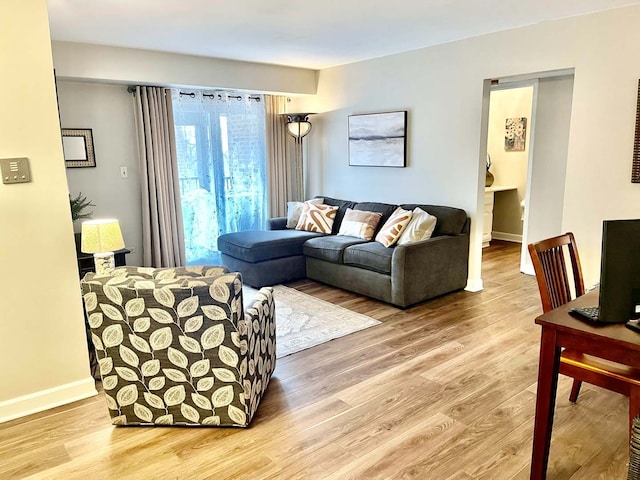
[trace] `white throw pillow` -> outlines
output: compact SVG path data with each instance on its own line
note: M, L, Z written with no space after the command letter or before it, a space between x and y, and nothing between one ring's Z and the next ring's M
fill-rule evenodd
M437 218L431 215L417 206L413 211L411 219L397 241L397 245L407 244L429 239L432 235L437 223Z
M295 202L293 201L287 202L287 219L286 228L295 229L301 216L304 203L316 204L316 205L325 203L323 198L317 198L315 199L308 200L305 202Z

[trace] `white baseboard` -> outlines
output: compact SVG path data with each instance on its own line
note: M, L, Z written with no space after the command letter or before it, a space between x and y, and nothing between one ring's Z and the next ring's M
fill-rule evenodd
M512 234L511 233L499 232L493 231L491 235L493 239L500 240L517 243L522 243L522 235Z
M535 272L532 264L529 263L521 267L521 272L525 274L531 275L535 275Z
M97 391L95 387L95 381L91 376L85 379L51 388L1 402L0 403L0 423L4 422L53 408L97 395Z
M482 279L473 279L469 278L468 277L467 284L464 290L466 291L473 292L478 292L483 290L483 283Z

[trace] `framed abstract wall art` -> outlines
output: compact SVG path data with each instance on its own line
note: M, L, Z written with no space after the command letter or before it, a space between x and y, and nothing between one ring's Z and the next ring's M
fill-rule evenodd
M350 115L348 122L349 146L349 166L398 167L406 167L406 131L407 111L399 111L397 112Z

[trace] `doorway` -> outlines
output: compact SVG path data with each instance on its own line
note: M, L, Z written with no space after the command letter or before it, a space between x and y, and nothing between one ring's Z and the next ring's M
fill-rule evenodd
M537 92L538 80L515 82L493 85L490 92L487 144L487 178L485 192L483 242L483 248L488 246L492 241L501 240L518 243L522 243L523 233L524 207L526 200L529 156L532 151L531 132L533 106Z
M495 178L494 185L506 188L499 191L494 188L494 205L492 213L491 238L521 243L519 268L521 272L534 275L527 248L528 243L561 234L563 230L563 216L564 194L574 75L572 69L488 81L490 87L485 89L486 100L483 115L487 136L486 150L492 161L492 172ZM524 117L527 121L524 130L524 145L520 144L513 150L508 137L508 127L520 121L520 128ZM493 101L500 97L502 101L513 96L515 104L494 108ZM482 202L477 211L477 218L487 215L486 202ZM526 98L531 97L527 116ZM490 128L499 129L491 133ZM490 189L485 189L485 197ZM494 111L498 117L493 118Z

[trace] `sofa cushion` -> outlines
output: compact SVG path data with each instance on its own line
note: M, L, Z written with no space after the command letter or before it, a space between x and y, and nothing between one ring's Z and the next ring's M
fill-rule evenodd
M400 205L403 209L412 211L417 207L438 218L435 230L433 234L434 237L442 235L457 235L463 233L469 233L464 231L467 226L467 215L465 211L461 209L453 207L419 204L404 204Z
M356 202L337 199L325 196L321 197L317 196L316 198L324 198L324 204L327 205L337 206L338 210L334 219L334 223L332 229L332 234L337 234L340 228L341 223L344 216L346 212L347 208L355 208Z
M323 235L319 233L286 229L288 230L247 231L224 234L218 238L218 247L219 251L229 256L251 263L298 255L302 255L302 245L306 240Z
M304 203L300 218L295 228L296 230L300 230L330 234L332 231L334 220L338 207L326 205L316 205L308 203Z
M358 237L367 240L371 240L381 218L382 214L377 212L354 210L349 208L346 212L341 224L338 235L342 235Z
M381 228L375 238L376 241L381 243L384 247L390 247L396 243L410 221L412 216L412 212L405 210L400 207L398 207Z
M391 259L395 248L388 248L375 241L361 244L353 245L345 249L343 263L349 265L355 266L380 273L387 274L391 274Z
M328 262L339 263L343 263L343 252L348 247L360 243L364 243L368 241L356 237L348 236L340 236L332 235L309 239L305 242L303 246L304 255Z
M431 215L417 206L413 211L411 220L397 241L398 245L402 245L419 241L428 240L432 236L437 224L437 217Z

